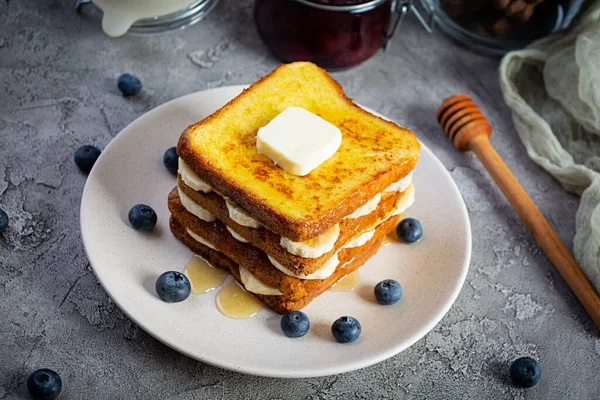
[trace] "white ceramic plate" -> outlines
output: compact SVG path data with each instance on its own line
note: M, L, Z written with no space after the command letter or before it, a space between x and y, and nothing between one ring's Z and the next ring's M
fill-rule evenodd
M289 339L279 330L280 316L266 308L252 319L234 320L223 316L215 307L215 291L202 295L193 295L184 302L173 304L163 302L155 295L154 284L158 275L167 270L183 270L192 253L171 235L168 225L167 195L177 181L162 165L164 150L175 145L183 129L210 114L242 91L242 85L199 92L176 99L158 107L132 122L106 147L87 180L81 203L81 230L86 252L96 275L111 298L138 325L159 340L184 354L210 364L239 372L272 377L314 377L348 372L374 364L397 354L419 340L439 322L454 302L465 280L471 253L471 233L466 207L454 182L439 160L423 145L414 176L416 202L406 215L418 218L424 227L424 237L413 245L394 243L382 249L360 270L361 284L354 292L326 292L304 309L311 321L311 331L303 338ZM361 322L363 335L353 344L337 344L331 335L330 326L339 316L351 315ZM128 210L137 203L150 204L158 214L158 223L153 233L140 233L130 227L127 218ZM381 306L374 301L373 288L376 283L387 278L398 279L404 290L402 301L392 306Z

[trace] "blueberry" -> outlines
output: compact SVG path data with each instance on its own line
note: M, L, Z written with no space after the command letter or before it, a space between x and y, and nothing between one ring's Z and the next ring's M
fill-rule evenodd
M395 303L401 299L403 291L401 285L396 281L391 279L387 279L380 282L375 286L374 291L375 296L378 302L383 305L390 305Z
M284 315L281 320L281 328L286 336L293 338L302 337L309 331L310 327L310 322L308 316L304 313L300 311L292 311Z
M183 301L191 294L191 284L187 277L182 273L175 271L169 271L160 275L156 281L155 288L158 295L163 301L171 303Z
M175 146L170 148L164 153L163 159L163 163L164 165L172 174L177 175L178 171L178 160L179 158L176 152L176 148Z
M135 230L151 231L156 224L157 220L157 216L154 210L150 206L143 204L138 204L131 208L128 215L128 218L131 225Z
M102 152L96 147L91 145L83 145L77 149L74 155L74 160L79 169L86 174L90 172L96 161Z
M513 382L517 387L528 388L537 384L541 375L541 369L539 363L531 357L521 357L513 362L510 368L510 375Z
M333 324L331 328L332 334L338 343L350 343L355 341L360 336L361 332L361 326L358 320L352 317L348 316L344 316L337 319Z
M131 74L125 73L118 78L118 88L122 93L124 97L128 97L133 96L139 93L142 87L142 85L139 79Z
M55 371L48 369L40 369L33 372L29 377L27 381L27 388L32 398L42 400L52 400L58 397L62 388L62 382L60 376Z
M407 243L412 243L420 239L423 233L422 227L419 221L413 218L407 218L402 220L396 228L397 236L402 239Z
M0 234L4 232L5 232L8 227L9 220L8 216L4 210L0 209Z

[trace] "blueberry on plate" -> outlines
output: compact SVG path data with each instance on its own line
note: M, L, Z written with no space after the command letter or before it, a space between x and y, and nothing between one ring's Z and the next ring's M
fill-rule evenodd
M74 155L74 161L81 171L85 173L89 173L100 155L101 151L96 147L92 145L83 145L77 149Z
M0 209L0 234L4 232L5 232L8 227L9 220L8 216L4 210Z
M292 311L284 315L281 319L281 328L285 335L292 338L302 337L309 331L310 327L310 322L308 316L304 313L300 311Z
M413 218L406 218L401 221L397 227L396 230L398 238L402 239L407 243L412 243L420 239L423 233L422 227L419 221Z
M154 210L150 206L143 204L138 204L131 208L128 215L128 218L131 225L135 230L151 231L157 223L157 216Z
M170 148L164 153L163 159L163 163L164 165L172 174L177 175L178 171L178 162L179 158L176 152L176 148L175 146Z
M401 285L395 280L387 279L380 282L375 286L374 291L375 296L378 302L383 305L390 305L395 303L401 299L403 291Z
M62 382L60 376L55 371L48 369L40 369L33 372L29 377L27 381L27 389L33 399L40 400L55 400L59 395L62 388Z
M516 386L524 388L532 387L537 384L540 379L541 373L541 368L538 362L534 359L530 357L521 357L513 362L510 368L510 374L512 381Z
M171 303L184 301L191 294L191 285L189 280L183 273L175 271L169 271L160 275L156 281L155 288L158 295L163 301Z
M125 73L118 78L118 88L122 93L124 97L128 97L133 96L139 93L142 87L140 80L136 77L128 73Z
M342 343L350 343L355 341L360 336L361 332L361 326L358 320L352 317L348 316L344 316L337 319L333 324L331 328L332 334L337 342Z

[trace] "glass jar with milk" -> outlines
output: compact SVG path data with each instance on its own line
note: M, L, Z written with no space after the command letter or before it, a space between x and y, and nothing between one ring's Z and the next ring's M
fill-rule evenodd
M103 11L102 28L107 35L117 37L129 32L136 33L157 33L182 28L194 24L202 18L217 4L219 0L79 0L78 5L91 2Z

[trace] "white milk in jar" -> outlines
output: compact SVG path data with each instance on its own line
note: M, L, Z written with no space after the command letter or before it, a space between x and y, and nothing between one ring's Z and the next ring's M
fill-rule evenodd
M136 20L161 16L166 15L184 9L198 0L92 0L103 12L102 28L106 34L112 37L117 37L125 34Z

